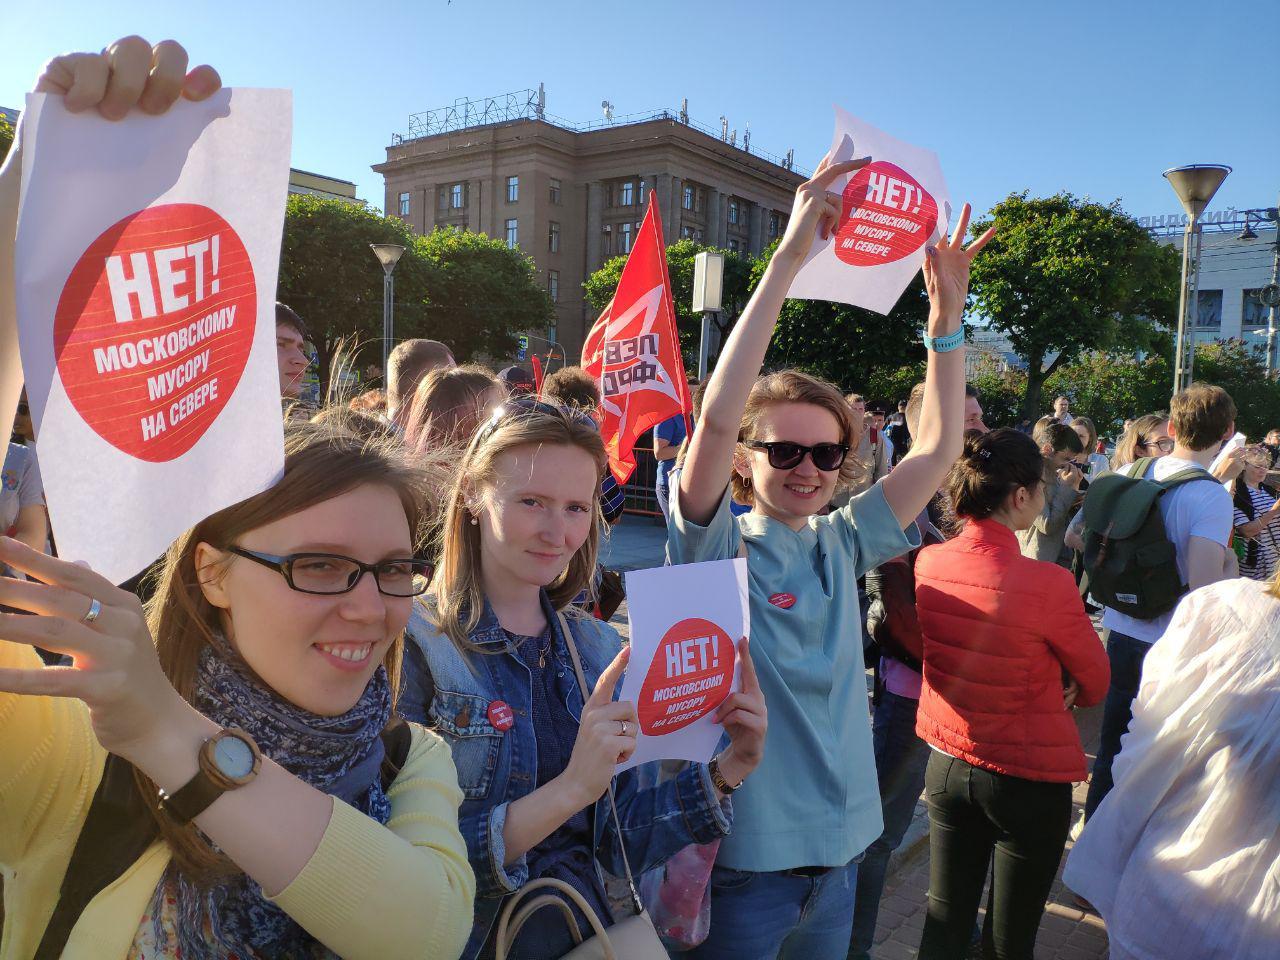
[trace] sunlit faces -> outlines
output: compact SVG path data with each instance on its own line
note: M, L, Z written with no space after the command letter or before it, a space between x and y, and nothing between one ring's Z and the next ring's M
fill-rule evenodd
M304 340L301 334L293 327L287 324L281 324L276 326L276 342L280 389L281 396L296 397L300 391L302 377L309 365L309 361L304 351Z
M988 428L983 421L984 412L977 397L966 395L964 411L965 415L964 424L964 430L976 430L982 433L988 433Z
M596 500L600 478L596 461L584 449L568 444L525 444L508 449L495 460L496 482L492 487L476 491L477 499L470 509L479 521L482 574L484 585L499 583L519 583L543 588L557 579L593 532L596 519Z
M813 463L811 456L806 455L795 468L784 470L771 467L766 450L748 449L735 460L735 467L742 476L749 477L757 510L797 530L827 504L834 493L840 471L821 471ZM802 402L773 403L763 411L758 421L754 439L765 441L787 441L807 446L823 443L845 443L846 439L835 416L824 407Z
M260 678L287 700L312 713L329 717L345 713L355 705L392 643L402 632L410 616L412 598L381 595L372 574L366 573L351 592L335 595L315 595L294 591L281 574L250 560L233 556L220 577L203 584L205 596L223 611L224 628L235 649ZM404 508L396 492L382 485L365 485L244 534L236 544L246 549L280 556L305 552L337 553L369 563L412 556L412 540ZM198 570L227 557L203 543L196 551Z

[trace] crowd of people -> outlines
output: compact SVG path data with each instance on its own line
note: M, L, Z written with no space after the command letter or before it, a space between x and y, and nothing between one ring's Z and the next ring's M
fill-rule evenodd
M879 405L800 371L763 369L785 294L814 241L841 221L836 181L868 162L826 160L798 190L788 228L686 420L675 416L652 431L669 564L746 558L751 632L740 644L741 684L715 711L725 736L711 761L614 773L637 747L636 705L616 698L630 649L609 621L599 546L625 501L607 467L598 382L579 368L558 369L540 384L519 367L458 366L447 344L411 339L392 350L383 388L317 411L291 405L306 368L306 321L278 303L276 334L286 447L284 476L272 488L201 520L140 580L121 586L57 556L43 504L29 409L20 403L0 491L0 860L5 898L0 958L561 958L607 935L619 960L679 949L694 958L870 958L887 869L922 794L928 799L930 883L919 957L1031 959L1048 896L1072 836L1065 882L1106 921L1115 960L1274 957L1280 936L1280 604L1276 441L1234 443L1236 407L1223 389L1198 383L1174 395L1168 411L1133 416L1113 445L1062 396L1038 423L988 429L978 394L965 381L962 323L971 265L994 231L966 243L970 210L925 250L927 374L900 403ZM36 87L111 118L212 95L220 81L175 44L126 39L103 52L53 59ZM706 913L704 936L660 944L636 881L695 846L714 864L679 909ZM1091 771L1073 711L1102 704L1101 744ZM1072 824L1072 784L1091 779L1083 820ZM0 210L16 188L14 161L0 175Z

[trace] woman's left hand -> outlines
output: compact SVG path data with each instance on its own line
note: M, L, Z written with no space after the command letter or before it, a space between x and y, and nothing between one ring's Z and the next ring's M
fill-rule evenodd
M759 764L763 757L767 725L767 707L750 654L748 640L744 636L737 645L740 664L741 689L724 700L715 713L715 720L723 725L730 738L730 746L720 755L719 766L720 773L729 784L741 783Z
M126 758L164 734L169 718L188 708L162 670L139 600L88 568L46 555L10 538L0 536L0 565L8 565L37 579L26 581L0 576L0 602L35 615L0 613L0 638L71 656L75 665L32 669L0 669L0 693L80 698L88 705L96 736L105 749ZM87 616L96 609L97 617L86 623Z
M964 203L956 228L949 241L944 235L936 245L926 247L924 277L930 304L928 331L930 336L943 336L954 332L958 327L967 301L970 267L974 258L995 234L995 226L990 227L967 247L963 245L971 214L971 205Z

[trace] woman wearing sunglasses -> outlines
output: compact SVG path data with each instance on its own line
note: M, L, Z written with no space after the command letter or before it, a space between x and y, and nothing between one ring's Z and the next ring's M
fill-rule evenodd
M709 842L728 834L732 818L725 798L759 763L767 719L744 639L741 645L743 692L729 696L715 714L729 733L730 745L707 765L695 764L657 787L640 788L634 768L616 777L616 802L623 837L615 830L607 794L616 765L634 752L639 726L634 703L613 701L628 652L612 627L574 609L573 600L590 588L596 565L600 525L600 478L607 462L603 442L589 415L529 399L511 399L479 431L462 458L447 504L433 593L415 606L405 658L406 683L399 707L406 718L430 725L450 743L464 797L459 819L477 881L475 921L464 957L490 957L495 951L496 921L506 898L532 879L555 878L575 889L607 926L612 914L599 867L619 877L657 865L688 844ZM519 930L510 958L553 958L567 953L575 943L559 910L542 910ZM580 658L586 689L577 681L573 651ZM585 918L573 907L576 923L589 935Z
M83 566L57 560L7 538L0 539L0 561L35 579L0 578L0 602L34 615L0 614L0 865L4 878L5 917L2 958L106 959L457 957L469 928L475 883L456 822L460 795L448 748L434 733L400 724L393 712L404 624L428 571L413 557L425 490L416 468L350 434L302 424L288 428L283 476L273 488L204 519L172 545L146 616L137 599ZM97 54L72 54L51 60L37 89L66 95L68 106L120 118L137 102L151 113L163 112L181 94L198 100L218 90L219 79L209 66L188 72L184 48L130 37ZM42 668L35 646L72 657L72 666ZM13 154L0 179L0 208L5 208L18 160ZM0 275L10 275L10 251L0 250Z
M740 960L777 957L844 958L849 948L857 858L883 831L866 700L857 579L868 570L920 543L913 523L935 493L961 448L965 403L962 316L971 259L990 238L990 231L965 250L962 244L971 212L964 206L953 239L931 240L924 268L931 308L925 340L929 354L920 430L910 453L886 478L839 510L821 515L839 484L853 478L848 452L858 437L847 402L834 386L794 370L758 377L785 295L816 234L828 237L842 224L841 196L829 190L868 160L831 163L829 157L798 191L786 234L729 340L713 375L673 500L669 534L669 556L676 563L732 558L745 546L749 569L751 619L759 679L772 716L762 766L734 797L734 832L722 842L711 882L710 936L691 956ZM735 520L730 511L731 498L750 504L751 512Z

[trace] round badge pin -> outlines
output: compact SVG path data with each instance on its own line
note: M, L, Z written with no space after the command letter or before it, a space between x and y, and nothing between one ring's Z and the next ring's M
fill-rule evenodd
M514 715L512 709L506 702L498 700L490 703L487 710L487 716L490 723L495 729L504 732L510 729L514 723Z

